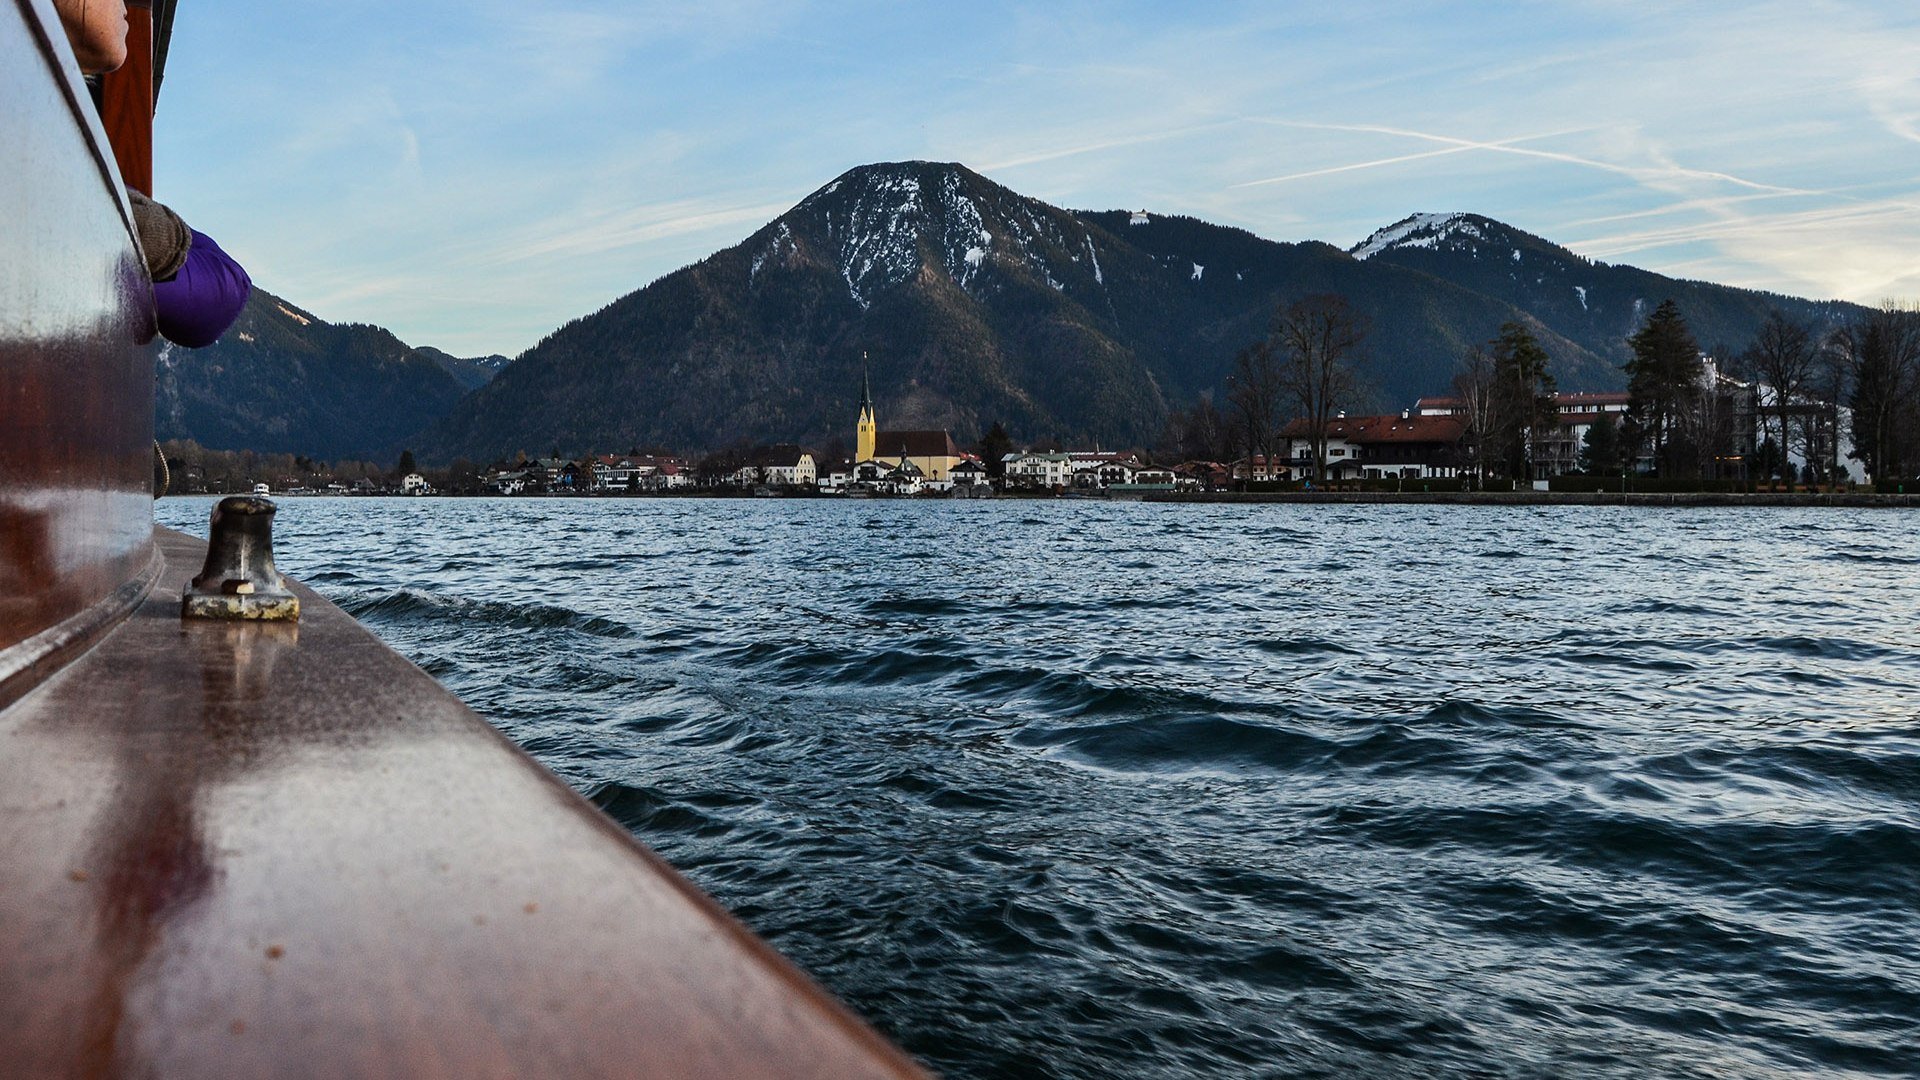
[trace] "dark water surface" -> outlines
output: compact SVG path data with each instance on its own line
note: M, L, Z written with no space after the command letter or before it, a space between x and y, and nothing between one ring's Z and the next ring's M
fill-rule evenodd
M1920 514L1890 510L1195 506L1020 502L285 499L279 521L281 565L337 601L577 786L908 1049L957 1077L1603 1076L1920 1076ZM203 534L209 499L167 499L161 520Z

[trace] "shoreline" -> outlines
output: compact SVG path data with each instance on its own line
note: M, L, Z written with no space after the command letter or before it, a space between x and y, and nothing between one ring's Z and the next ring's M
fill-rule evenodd
M1700 492L1414 492L1294 491L1290 492L1152 492L1121 494L1081 494L1070 497L1034 492L998 493L989 497L884 496L870 500L876 502L1070 501L1181 504L1384 504L1486 506L1562 506L1920 508L1920 494L1754 492L1750 493ZM509 495L436 494L411 496L394 493L344 495L321 493L273 493L274 499L335 498L400 500L490 498L494 499L695 500L760 500L766 497L728 491L694 490L665 494L540 492ZM784 499L843 501L846 496L823 494L775 496ZM222 498L221 492L169 493L162 498Z
M1750 493L1706 492L1655 493L1649 492L1365 492L1305 491L1299 492L1157 492L1144 495L1142 501L1158 503L1235 503L1426 504L1492 506L1532 506L1771 507L1845 507L1920 508L1920 494L1754 492Z

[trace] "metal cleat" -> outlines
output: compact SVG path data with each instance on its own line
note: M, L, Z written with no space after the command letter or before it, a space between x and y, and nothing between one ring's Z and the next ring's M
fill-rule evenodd
M252 496L233 496L221 500L212 513L207 557L201 574L193 580L183 596L181 617L229 620L291 621L299 619L299 601L275 569L272 552L272 519L278 509L271 500Z

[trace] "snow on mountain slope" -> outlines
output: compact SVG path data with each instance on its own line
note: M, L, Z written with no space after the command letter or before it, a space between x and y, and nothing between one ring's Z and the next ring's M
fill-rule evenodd
M1496 220L1468 213L1412 215L1347 251L1312 241L1290 244L1178 214L1062 209L1023 195L956 163L904 161L859 166L834 179L737 245L667 276L561 328L471 396L414 446L438 457L494 455L504 447L665 445L694 450L746 440L823 441L841 434L864 370L870 370L890 423L947 427L964 440L997 422L1028 435L1146 445L1159 434L1167 411L1221 390L1238 351L1267 334L1278 306L1313 293L1339 293L1367 320L1373 378L1384 406L1443 390L1464 344L1488 339L1514 319L1535 325L1564 388L1604 389L1620 385L1627 343L1651 301L1676 297L1703 342L1747 342L1772 305L1802 319L1829 315L1821 306L1604 265Z
M1485 239L1483 233L1469 214L1457 213L1419 213L1377 231L1350 251L1353 257L1363 261L1384 251L1397 248L1424 248L1439 247L1457 236L1473 240Z
M792 254L796 232L814 237L813 257L833 266L846 285L847 293L864 311L881 293L909 282L928 265L938 266L960 288L973 294L985 287L990 272L1026 276L1060 293L1078 284L1098 289L1106 284L1096 238L1073 216L1010 191L958 166L916 161L881 164L856 168L803 200L785 220L793 221L766 237L753 257L753 270Z

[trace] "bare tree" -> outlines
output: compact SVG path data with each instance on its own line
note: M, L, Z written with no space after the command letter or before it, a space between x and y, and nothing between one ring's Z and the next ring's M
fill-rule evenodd
M1504 418L1501 414L1502 396L1498 391L1494 357L1481 345L1475 344L1461 357L1453 381L1453 388L1464 409L1473 470L1482 481L1490 474L1492 465L1498 455L1498 439L1496 433L1504 429Z
M1689 410L1675 418L1678 429L1684 432L1684 442L1695 449L1697 474L1708 479L1739 479L1732 472L1732 463L1736 457L1736 442L1734 424L1737 403L1729 382L1721 380L1716 373L1701 390Z
M1242 350L1236 357L1234 369L1228 378L1228 402L1245 443L1249 458L1248 479L1253 477L1252 456L1264 455L1269 477L1273 476L1274 446L1278 432L1283 380L1282 365L1271 344L1261 342Z
M1223 461L1230 456L1225 447L1229 440L1225 421L1209 394L1202 394L1183 416L1183 421L1179 431L1177 452L1179 460Z
M1854 456L1861 459L1876 479L1900 475L1910 435L1907 422L1920 390L1920 312L1889 299L1863 321L1837 331L1832 344L1844 363L1852 394Z
M1190 409L1171 411L1154 450L1156 460L1162 463L1175 463L1191 461L1222 462L1233 458L1231 446L1234 440L1229 418L1224 418L1214 403L1210 393L1202 393Z
M1812 415L1803 417L1801 434L1806 448L1806 461L1812 472L1810 481L1814 483L1837 483L1840 471L1839 448L1839 407L1850 391L1848 366L1845 355L1837 345L1837 335L1833 335L1820 347L1819 360L1808 383L1808 394L1817 400L1818 408Z
M1278 313L1270 339L1279 361L1279 382L1284 398L1298 410L1306 428L1315 480L1323 479L1328 427L1338 411L1349 404L1359 388L1356 367L1367 331L1364 321L1342 295L1317 293L1287 306Z
M1792 321L1778 308L1772 309L1742 358L1754 378L1771 390L1771 397L1757 397L1757 409L1763 422L1767 411L1773 412L1779 434L1778 446L1782 468L1786 468L1790 444L1789 419L1797 400L1805 395L1815 375L1820 352L1820 343L1808 325ZM1814 455L1809 444L1805 456L1810 462Z

